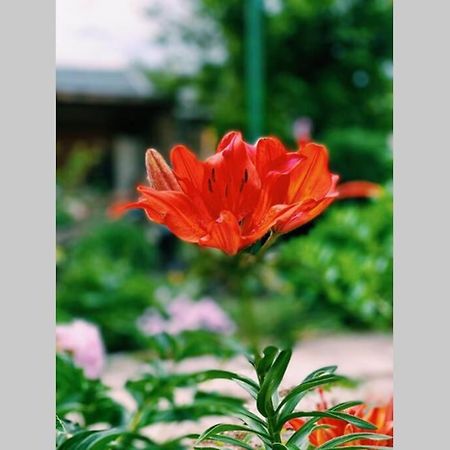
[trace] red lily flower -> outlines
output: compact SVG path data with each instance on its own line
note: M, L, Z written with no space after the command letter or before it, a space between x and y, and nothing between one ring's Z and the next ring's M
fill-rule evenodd
M285 233L305 223L320 214L337 196L336 185L338 176L329 172L327 149L312 142L297 152L288 152L280 141L271 137L259 139L254 146L245 142L239 132L230 132L223 137L215 154L202 162L187 147L180 145L174 147L170 154L172 170L159 153L152 149L147 151L146 162L149 186L137 186L141 198L118 209L142 208L150 220L165 225L180 239L206 247L217 248L231 255L261 239L270 230L280 233Z
M386 404L387 405L370 408L363 404L349 409L345 412L360 418L377 426L377 430L371 430L371 432L384 435L393 436L393 398ZM330 418L322 418L316 423L319 425L327 425L327 428L321 428L313 431L309 437L310 443L316 447L324 444L334 438L348 434L366 431L342 420ZM376 447L393 447L393 439L379 440L361 439L343 445L346 446L369 445ZM293 419L286 424L287 429L299 430L306 422L304 419ZM317 411L326 411L328 407L327 403L323 396L323 391L319 390L321 398L321 402L317 406Z

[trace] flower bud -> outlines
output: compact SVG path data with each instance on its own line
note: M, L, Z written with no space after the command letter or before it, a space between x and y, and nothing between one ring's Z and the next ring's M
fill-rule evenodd
M148 149L146 153L146 162L147 176L150 187L159 191L180 191L181 189L177 180L172 171L160 153L154 149Z

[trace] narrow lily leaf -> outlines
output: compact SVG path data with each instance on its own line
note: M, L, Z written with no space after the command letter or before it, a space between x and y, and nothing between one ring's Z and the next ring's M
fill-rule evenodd
M265 417L266 417L273 412L272 397L279 386L283 378L292 355L292 350L283 350L278 356L272 366L267 373L257 397L257 407L259 412Z
M75 446L93 433L92 431L82 431L75 434L70 438L66 440L59 446L58 445L58 450L72 450L76 448Z
M350 401L346 402L340 403L328 409L331 411L339 411L348 409L353 407L356 406L362 405L364 402L360 401Z
M279 352L277 348L273 346L269 346L264 349L263 353L264 355L257 365L256 370L260 381L263 381L266 374L272 365L275 359Z
M157 448L156 444L153 441L146 437L135 433L131 433L118 428L104 431L86 431L78 433L71 438L65 441L62 445L58 447L58 450L105 450L109 448L108 444L121 437L127 437L133 440L139 440L145 442L155 449Z
M303 382L309 381L318 377L319 376L326 374L332 374L337 370L337 366L335 365L331 365L333 366L326 366L318 369L312 372L307 376L304 378Z
M214 435L209 438L210 440L215 441L231 444L231 445L242 448L246 450L254 450L254 447L250 445L245 442L241 441L230 436L222 435Z
M261 436L267 439L271 438L266 434L245 426L233 424L218 424L213 426L208 429L198 438L197 443L198 444L207 439L212 438L210 437L218 434L229 431L243 431Z
M275 450L288 450L288 448L284 445L280 443L275 443L274 445L273 443L272 449Z
M317 425L316 422L321 419L319 417L315 417L306 422L305 424L290 437L287 444L297 445L301 445L305 443L308 439L310 434L318 429L330 428L328 425Z
M246 408L242 407L232 413L236 417L237 417L249 425L257 429L263 433L266 433L267 431L266 423L255 414L249 411Z
M329 411L315 411L299 412L293 413L285 417L280 421L279 426L282 426L286 423L293 419L298 418L307 417L330 418L335 419L342 420L363 429L373 430L377 428L375 425L360 418L350 414L334 411L327 410Z
M277 413L282 410L282 414L285 415L290 414L295 408L302 398L310 391L320 386L343 380L345 377L340 376L332 374L325 375L321 375L316 378L309 381L305 381L290 391L288 395L282 400L277 409Z
M206 370L208 371L199 372L195 374L197 382L202 382L214 379L225 379L234 381L246 390L252 397L256 399L259 388L258 384L254 381L248 378L232 372L223 370Z
M393 437L386 435L374 433L352 433L346 435L337 437L332 439L328 441L324 444L317 448L317 450L330 450L339 446L343 444L361 439L367 439L376 441L377 440L389 440ZM360 446L363 448L367 448L367 446ZM345 447L346 449L349 447Z

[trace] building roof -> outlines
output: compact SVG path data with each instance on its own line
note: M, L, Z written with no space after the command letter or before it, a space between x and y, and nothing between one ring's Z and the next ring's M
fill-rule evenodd
M74 98L73 97L105 99L119 99L142 100L156 97L154 88L150 81L141 73L137 71L129 69L84 69L56 68L56 92L58 96Z

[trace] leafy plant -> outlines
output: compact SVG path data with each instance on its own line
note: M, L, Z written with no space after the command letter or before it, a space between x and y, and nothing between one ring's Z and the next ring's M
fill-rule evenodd
M57 321L65 321L75 318L82 318L96 323L100 328L109 351L141 348L144 344L144 340L136 325L137 318L150 306L157 306L154 296L158 275L148 276L155 268L157 257L156 247L150 244L142 229L125 222L115 222L100 225L92 229L90 233L73 242L66 250L63 262L58 266L57 281Z
M307 235L290 239L282 245L273 263L291 291L290 295L303 304L304 309L303 314L319 325L322 319L351 329L390 329L392 322L392 284L393 278L392 235L392 196L387 191L384 196L368 205L347 204L335 205L319 223Z
M170 360L178 362L184 359L214 354L218 358L228 358L242 352L243 348L241 344L233 338L225 335L207 330L189 330L181 333L175 336L165 333L157 334L148 338L148 347L155 352L161 360Z
M124 408L109 397L109 390L101 381L88 379L83 375L83 370L75 366L69 356L58 353L56 363L57 380L56 389L57 421L57 428L60 432L70 430L73 432L74 425L63 421L69 413L74 414L81 418L82 423L77 425L89 426L93 424L104 423L114 426L121 424L124 418Z
M162 364L154 364L151 372L126 383L126 388L137 403L134 411L130 412L110 398L109 389L98 380L90 380L85 378L82 370L74 366L69 355L57 355L57 399L56 438L58 450L99 450L120 449L125 450L144 449L151 450L155 449L180 450L187 448L182 444L183 439L199 437L196 435L186 435L164 442L156 442L144 434L142 429L155 424L196 420L206 416L233 415L242 408L243 399L200 390L197 385L209 380L220 378L228 379L243 378L225 371L214 370L186 373L169 373ZM176 399L176 392L180 389L188 389L192 391L192 401L188 403L179 403Z
M376 426L355 416L343 412L350 407L360 404L360 402L347 402L336 405L325 411L298 411L297 407L306 394L317 388L346 380L344 377L335 374L336 366L323 367L311 373L298 385L291 390L284 398L280 398L279 388L291 358L292 350L285 350L281 351L275 347L271 346L264 349L262 358L259 354L252 362L257 376L257 381L234 374L228 375L246 389L253 398L256 404L256 413L242 407L235 416L241 420L242 424L223 423L212 426L197 439L197 448L216 449L209 442L231 444L239 448L250 450L255 448L248 437L252 436L261 442L265 449L282 450L307 450L310 445L308 439L309 434L323 426L316 423L322 418L330 418L340 420L366 430L375 430ZM335 450L348 447L343 445L359 439L381 440L390 439L390 437L368 431L361 433L352 433L329 441L317 448L321 450ZM290 436L286 442L282 442L281 433L287 422L297 418L308 418L306 424ZM368 449L372 447L363 445L351 447L357 449ZM208 447L203 447L198 444L208 442ZM224 434L228 432L238 432L238 435Z
M341 181L364 180L380 183L384 183L392 179L393 161L393 156L388 144L386 133L362 128L341 128L337 129L329 129L318 139L327 146L330 152L330 166L332 170L340 175Z
M392 0L371 1L357 0L349 2L330 0L319 2L312 0L284 0L276 2L263 2L263 24L265 67L265 98L266 126L263 132L280 136L283 140L292 139L292 123L298 116L312 117L319 136L324 130L339 127L356 126L388 133L392 127L392 77L389 71L392 55ZM229 129L244 129L246 124L245 83L243 75L245 71L245 3L239 0L200 0L195 14L196 18L203 17L212 22L209 34L205 27L198 27L198 20L180 22L170 27L174 34L178 32L185 40L199 47L219 41L226 52L226 60L217 62L205 61L202 70L194 77L193 84L197 87L200 99L212 112L214 123L220 134Z

